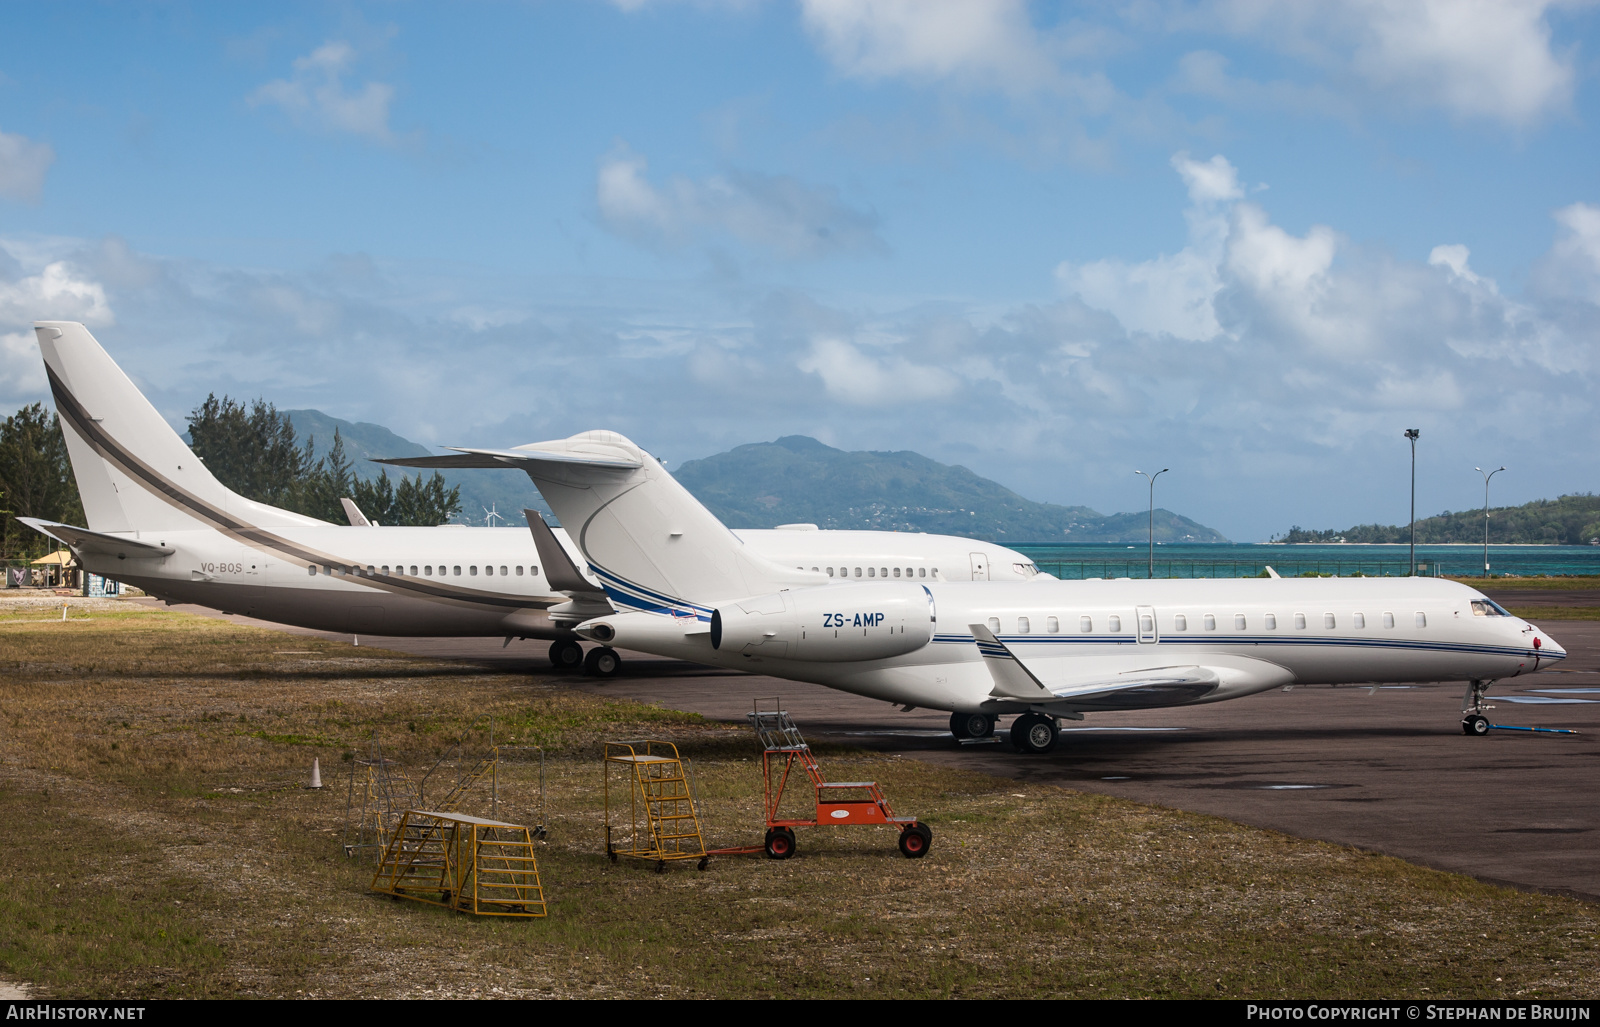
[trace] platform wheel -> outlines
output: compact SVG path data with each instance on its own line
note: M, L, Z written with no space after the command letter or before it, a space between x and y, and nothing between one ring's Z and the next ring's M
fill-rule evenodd
M902 854L909 859L918 859L926 855L931 847L932 834L931 830L926 824L916 823L903 830L898 841L898 846Z
M1054 719L1038 713L1027 713L1016 718L1010 729L1010 737L1015 748L1020 752L1031 754L1045 754L1055 747L1058 735Z
M991 736L993 732L994 721L988 714L953 712L950 719L950 729L953 736L958 739L971 738L983 738Z
M552 643L549 652L549 658L553 666L559 670L574 670L580 667L584 661L584 652L582 647L577 641L570 639L560 639Z
M766 834L764 848L768 858L776 860L784 860L793 856L796 850L795 837L793 830L786 827L775 827L769 829Z
M603 646L591 649L583 661L584 673L590 676L605 678L613 677L618 673L621 663L619 654L612 648Z
M697 870L704 871L708 868L709 862L709 856L702 856L697 863Z
M1463 732L1468 735L1479 736L1487 735L1491 725L1485 716L1474 714L1464 718L1462 722Z

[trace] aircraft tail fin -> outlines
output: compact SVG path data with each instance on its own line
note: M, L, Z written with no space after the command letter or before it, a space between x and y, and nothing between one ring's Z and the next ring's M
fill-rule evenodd
M43 320L34 327L90 529L97 532L165 531L210 527L313 525L324 522L246 499L222 486L81 323Z
M658 461L621 434L593 430L564 439L501 450L462 449L457 452L505 466L521 467L532 479L619 609L635 609L709 620L713 602L827 582L825 575L775 564L755 554L664 469ZM428 466L427 458L412 458L407 466Z

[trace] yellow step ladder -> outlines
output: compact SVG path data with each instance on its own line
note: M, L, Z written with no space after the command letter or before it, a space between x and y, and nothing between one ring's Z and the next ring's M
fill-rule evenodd
M531 833L528 827L450 812L407 810L385 850L370 886L373 892L445 907L476 915L542 917L548 915Z
M606 848L608 857L615 863L621 855L656 862L658 872L664 870L668 861L695 859L702 870L708 862L689 779L674 743L656 740L631 740L604 743ZM621 778L618 787L628 790L628 819L623 821L619 793L613 814L613 777Z

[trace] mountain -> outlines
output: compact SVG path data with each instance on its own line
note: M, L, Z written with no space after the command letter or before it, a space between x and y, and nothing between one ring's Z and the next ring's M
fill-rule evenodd
M361 479L376 478L385 469L393 481L403 472L410 476L417 472L370 463L374 457L408 457L433 455L433 450L403 438L383 426L367 422L349 422L312 409L285 411L301 444L311 437L315 459L321 459L329 451L337 427L354 474ZM547 505L526 475L518 470L475 469L442 471L448 487L461 486L462 509L456 520L463 523L484 524L487 510L496 510L504 520L498 523L513 525L523 522L522 509L529 508L544 512L548 521L556 522Z
M961 466L944 465L914 452L843 452L806 436L788 436L771 443L748 444L718 455L686 462L673 472L675 477L732 528L759 528L785 523L815 523L821 527L914 531L959 535L1011 542L1034 541L1122 542L1146 540L1147 512L1102 515L1086 506L1062 506L1031 501ZM1158 541L1227 542L1220 533L1165 510L1155 511L1155 536Z
M1554 500L1539 500L1515 507L1490 508L1489 539L1492 544L1551 544L1584 545L1600 541L1600 496L1588 493L1561 496ZM1484 517L1481 509L1444 513L1417 521L1417 543L1436 544L1483 542ZM1317 530L1292 527L1287 534L1273 540L1291 543L1324 543L1342 540L1351 543L1409 543L1410 525L1385 526L1370 524L1343 530Z

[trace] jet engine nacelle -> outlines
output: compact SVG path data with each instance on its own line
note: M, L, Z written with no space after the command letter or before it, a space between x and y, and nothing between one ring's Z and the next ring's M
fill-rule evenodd
M725 604L712 611L711 642L720 651L775 658L825 662L863 661L888 658L916 651L931 642L936 622L932 593L922 586L889 583L833 586L790 590Z

